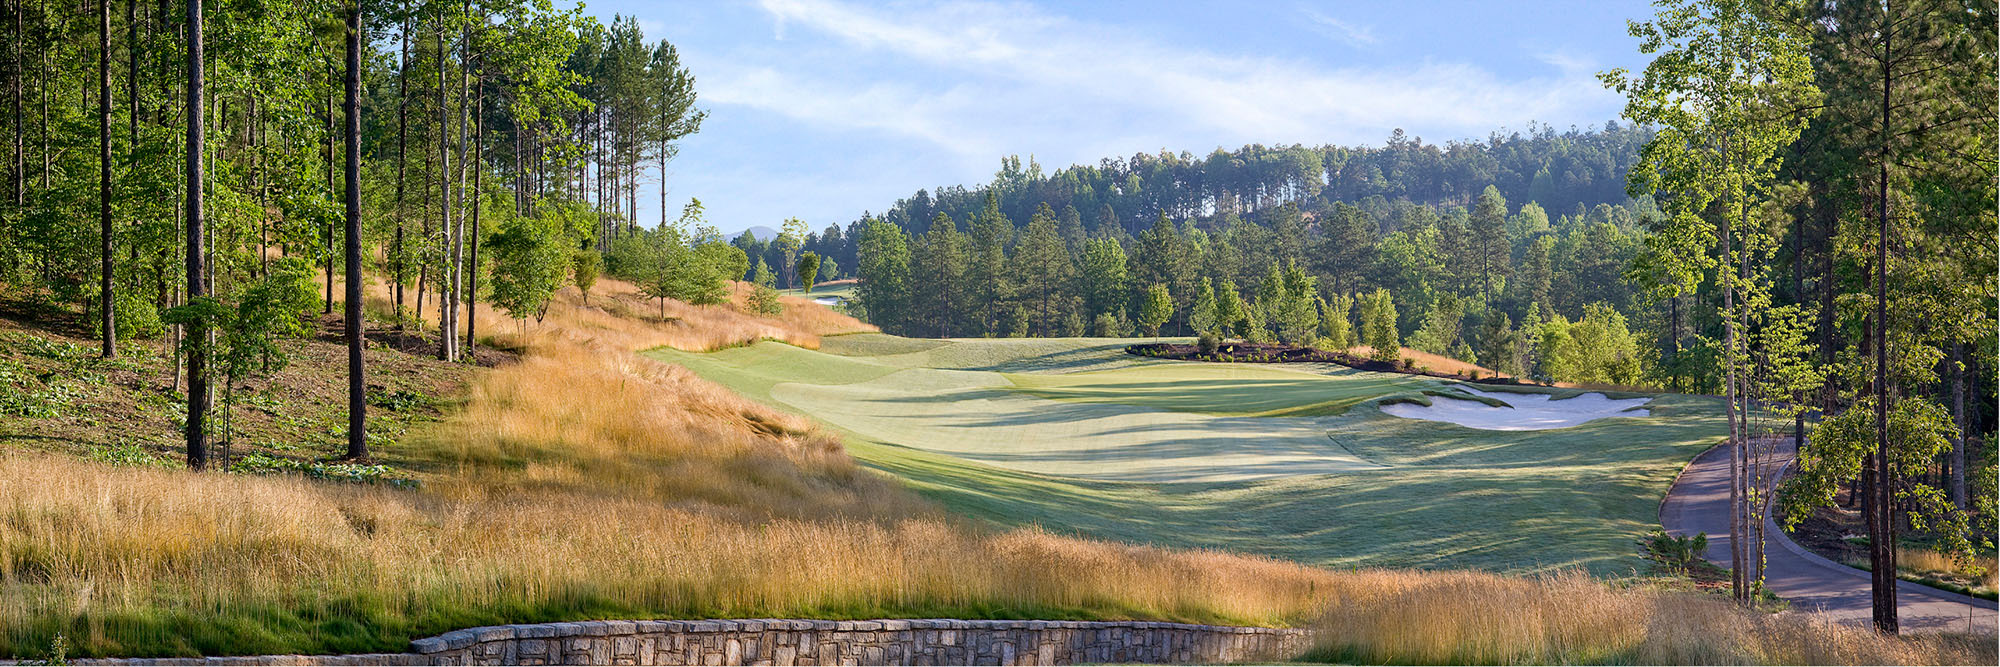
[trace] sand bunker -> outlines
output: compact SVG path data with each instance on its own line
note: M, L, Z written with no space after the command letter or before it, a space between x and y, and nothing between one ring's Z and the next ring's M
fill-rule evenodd
M1402 403L1381 406L1380 411L1393 416L1411 419L1447 422L1477 429L1510 431L1568 428L1606 417L1649 417L1649 410L1637 407L1650 402L1651 398L1611 399L1600 393L1588 393L1565 399L1554 399L1550 394L1481 391L1470 387L1459 386L1466 393L1501 401L1513 407L1497 407L1470 400L1433 396L1431 406Z

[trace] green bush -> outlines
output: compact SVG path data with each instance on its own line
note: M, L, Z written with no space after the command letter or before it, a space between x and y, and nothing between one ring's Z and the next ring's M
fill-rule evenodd
M116 333L119 340L156 339L163 334L164 328L159 311L155 304L140 295L128 292L118 295L118 303L114 314ZM102 337L101 319L98 309L93 306L87 315L93 337Z
M388 483L401 485L413 483L409 480L389 478L394 469L384 465L367 465L363 464L296 460L255 453L249 453L235 460L229 467L229 472L243 474L297 474L316 479L360 483Z
M1698 533L1692 536L1677 536L1671 535L1662 530L1656 529L1638 541L1646 558L1656 563L1662 568L1672 572L1685 573L1691 571L1695 565L1701 562L1701 554L1706 550L1708 540L1705 533Z

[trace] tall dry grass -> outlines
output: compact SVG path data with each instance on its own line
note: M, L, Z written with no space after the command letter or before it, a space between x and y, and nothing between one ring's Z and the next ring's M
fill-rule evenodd
M800 297L782 296L783 312L769 316L753 313L744 305L751 288L745 283L731 283L726 304L702 305L647 299L631 283L603 277L587 297L571 287L557 292L542 320L516 319L482 305L480 319L494 323L484 330L504 345L527 345L539 340L586 342L616 348L638 350L667 346L688 351L709 351L766 340L775 340L816 350L823 335L878 331L875 327Z
M1720 597L1699 593L1616 588L1577 572L1526 579L1467 572L1431 573L1377 571L1350 575L1316 626L1320 633L1315 659L1372 664L1995 664L1995 644L1990 637L1924 635L1893 638L1831 622L1824 617L1794 613L1768 614L1746 610Z
M300 632L248 624L285 620L275 609L289 607L420 635L470 623L620 616L1031 615L1204 619L1272 623L1309 613L1314 590L1325 590L1333 574L1296 565L1207 552L1179 552L1070 539L1032 531L989 534L936 518L743 521L731 516L642 499L553 491L452 498L380 488L86 465L55 457L0 458L0 543L5 543L0 619L9 652L33 654L58 629L87 654L393 650L409 636L327 635L328 623ZM166 635L176 626L193 628L177 651Z

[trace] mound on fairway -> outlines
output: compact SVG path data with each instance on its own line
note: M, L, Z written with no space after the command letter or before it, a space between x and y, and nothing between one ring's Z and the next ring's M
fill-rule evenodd
M1435 397L1428 406L1416 403L1399 403L1381 406L1381 412L1401 418L1446 422L1477 429L1508 431L1546 430L1571 427L1610 417L1646 417L1651 413L1643 407L1652 398L1612 399L1601 393L1586 393L1566 398L1539 393L1487 392L1470 387L1458 387L1463 392L1497 401L1504 405L1441 396Z
M1577 406L1576 391L1527 387L1477 391L1437 378L1360 371L1326 364L1222 364L1157 360L1122 352L1131 339L912 339L862 333L824 338L818 351L769 342L712 353L647 352L774 407L814 417L844 434L850 453L963 515L1131 542L1231 550L1335 567L1467 568L1516 573L1578 568L1600 575L1624 575L1645 565L1630 544L1657 524L1657 506L1680 467L1727 432L1714 399L1662 394L1637 411L1552 430L1498 431L1389 415L1396 402L1470 401Z

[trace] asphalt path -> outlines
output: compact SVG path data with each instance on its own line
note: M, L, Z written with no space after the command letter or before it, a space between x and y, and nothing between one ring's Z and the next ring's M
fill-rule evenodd
M1777 595L1790 601L1794 610L1825 614L1842 623L1865 626L1872 622L1871 577L1869 572L1837 563L1807 551L1787 537L1773 521L1766 520L1766 586ZM1703 453L1686 467L1671 488L1661 508L1661 522L1669 533L1679 535L1708 534L1709 543L1703 557L1724 567L1729 567L1729 450L1720 445ZM1897 588L1900 627L1907 632L1967 632L1989 634L2000 632L1995 602L1899 580ZM1776 465L1788 467L1793 455L1788 438L1778 454Z

